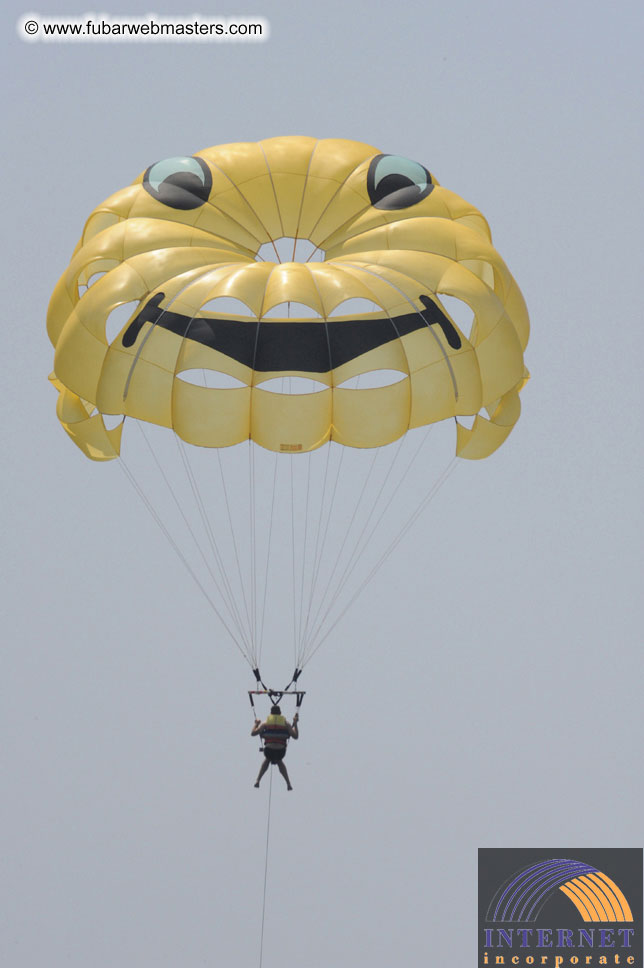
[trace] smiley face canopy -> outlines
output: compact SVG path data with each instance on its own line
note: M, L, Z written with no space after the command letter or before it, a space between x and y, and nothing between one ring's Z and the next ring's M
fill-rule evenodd
M274 452L311 451L331 440L350 447L371 448L386 445L416 427L457 417L456 451L463 458L489 456L506 438L520 415L519 392L527 376L522 355L528 339L528 316L521 293L491 241L487 222L475 208L441 186L424 165L348 140L283 137L254 143L224 145L154 163L129 186L109 198L91 214L69 266L56 287L49 306L48 331L56 350L52 380L60 392L57 416L84 454L99 461L119 456L120 428L107 429L103 415L124 415L173 429L183 441L205 447L226 447L248 439ZM316 393L274 393L277 378L307 379ZM110 339L109 316L125 304L132 313ZM383 385L364 385L369 375L389 374ZM306 239L310 256L297 262L297 250ZM477 415L470 429L457 421L463 415ZM282 262L286 238L294 253Z

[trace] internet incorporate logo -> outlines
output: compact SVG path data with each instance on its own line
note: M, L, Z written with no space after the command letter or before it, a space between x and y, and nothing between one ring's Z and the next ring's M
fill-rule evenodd
M539 966L543 968L597 968L610 965L642 968L642 849L601 849L565 852L531 849L500 848L479 850L479 968L496 968L500 966Z
M486 920L492 922L533 922L554 891L559 890L570 899L586 922L633 921L631 909L622 891L609 877L594 866L580 861L565 859L551 859L528 866L512 877L509 883L499 888L488 909Z

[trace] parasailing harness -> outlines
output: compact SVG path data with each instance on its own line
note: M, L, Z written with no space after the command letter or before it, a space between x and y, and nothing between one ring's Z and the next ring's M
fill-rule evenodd
M273 705L279 704L284 696L296 696L296 710L298 716L305 692L291 687L296 685L302 669L296 668L289 683L283 689L277 690L268 688L263 681L258 668L254 668L253 673L258 684L261 688L247 691L255 719L257 719L254 696L267 696ZM260 735L260 745L259 749L262 754L266 752L268 738ZM276 723L268 723L277 727L286 726L286 721L284 717L273 717ZM288 733L284 737L284 748L288 743ZM279 718L283 719L283 723L278 722ZM268 721L272 720L269 715Z

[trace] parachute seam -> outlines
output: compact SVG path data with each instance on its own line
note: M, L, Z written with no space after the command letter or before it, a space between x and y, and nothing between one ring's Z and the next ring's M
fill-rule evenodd
M281 237L284 237L285 233L281 210L278 200L272 172L264 148L263 143L259 142L258 144L265 162L273 194L276 209L280 225L281 233Z
M274 244L274 241L263 220L248 200L240 188L226 172L218 165L214 162L208 162L215 168L227 179L240 196L264 231L268 240ZM250 231L249 234L254 235ZM278 208L278 215L279 213L279 206ZM281 216L280 218L280 225L281 223ZM261 243L261 240L257 240Z
M305 197L311 168L314 155L319 144L319 138L314 144L310 154L304 181L296 225L293 250L292 261L295 261L296 248L299 237L299 233Z
M369 154L359 162L355 166L338 185L336 189L318 217L311 230L310 235L314 233L317 227L329 208L335 200L338 194L348 181L360 167L364 165L368 159L375 155ZM335 230L340 231L344 225L349 224L357 216L353 216ZM316 246L316 249L321 249L324 244L332 233L329 233L322 241L321 245ZM312 252L306 262L310 261L313 254Z

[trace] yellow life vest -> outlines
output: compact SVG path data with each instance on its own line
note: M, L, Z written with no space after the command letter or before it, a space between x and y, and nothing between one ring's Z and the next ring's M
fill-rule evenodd
M287 722L286 718L282 715L276 715L272 714L267 717L266 722L267 725L277 725L286 726Z
M285 749L290 733L286 718L281 715L274 715L272 714L267 717L266 721L261 730L261 735L264 743L264 747L270 749Z

